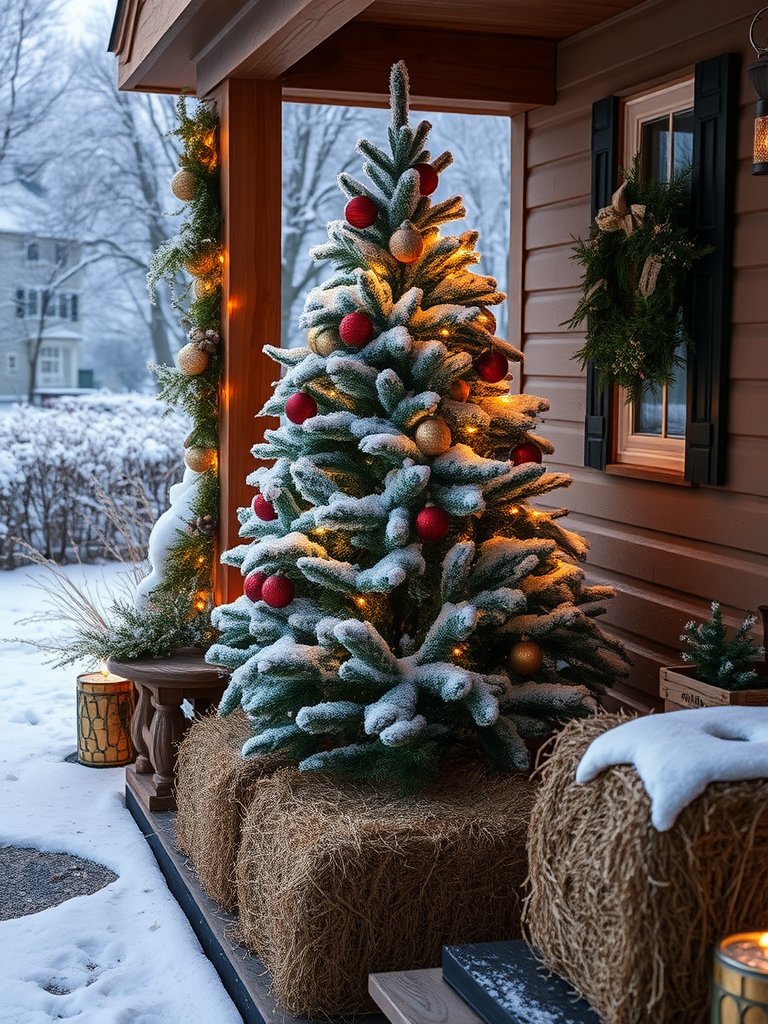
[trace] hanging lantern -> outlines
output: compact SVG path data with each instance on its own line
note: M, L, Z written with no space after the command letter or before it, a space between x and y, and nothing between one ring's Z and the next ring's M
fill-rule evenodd
M758 60L746 69L758 97L755 109L752 175L768 175L768 46L759 46L755 40L755 30L764 13L768 11L768 7L764 7L755 15L750 26L749 39L757 55Z

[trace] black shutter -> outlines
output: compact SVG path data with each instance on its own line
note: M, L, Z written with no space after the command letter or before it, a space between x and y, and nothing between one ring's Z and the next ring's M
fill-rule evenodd
M618 166L618 145L619 101L617 97L609 97L593 103L592 114L591 182L591 214L593 219L600 209L609 204L616 185ZM585 466L602 470L606 465L608 454L608 436L611 413L612 388L600 386L594 367L590 363L587 367L584 459Z
M692 227L702 244L713 246L713 252L696 264L692 273L690 328L694 344L688 367L685 479L699 484L720 484L724 482L727 421L728 369L732 279L732 231L739 88L739 57L735 54L725 54L697 64L695 70L692 199Z

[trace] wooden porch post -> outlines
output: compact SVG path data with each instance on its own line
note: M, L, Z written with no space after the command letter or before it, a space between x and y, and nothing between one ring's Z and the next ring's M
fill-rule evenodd
M261 438L270 420L254 418L268 396L279 371L261 352L263 344L281 345L281 81L227 79L214 93L220 119L221 179L225 253L222 304L223 371L220 418L220 479L219 552L238 544L237 508L249 505L253 492L244 481L255 466L249 447ZM233 600L243 591L239 571L219 566L216 575L216 603Z

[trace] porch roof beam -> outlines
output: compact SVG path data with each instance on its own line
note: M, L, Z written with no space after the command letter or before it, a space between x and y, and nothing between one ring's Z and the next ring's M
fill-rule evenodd
M281 75L285 100L364 106L387 106L389 68L394 59L404 59L419 90L410 100L414 108L513 115L536 106L554 104L556 87L556 45L553 41L494 33L467 33L450 29L414 28L354 22L344 26Z

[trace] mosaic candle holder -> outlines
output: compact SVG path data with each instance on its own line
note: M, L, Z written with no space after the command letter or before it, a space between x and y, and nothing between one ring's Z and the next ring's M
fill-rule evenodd
M92 767L115 767L127 765L133 761L135 756L130 736L130 727L135 703L134 686L131 680L110 673L95 672L77 676L78 763Z
M768 932L735 933L719 942L714 955L714 972L710 1024L768 1024Z

